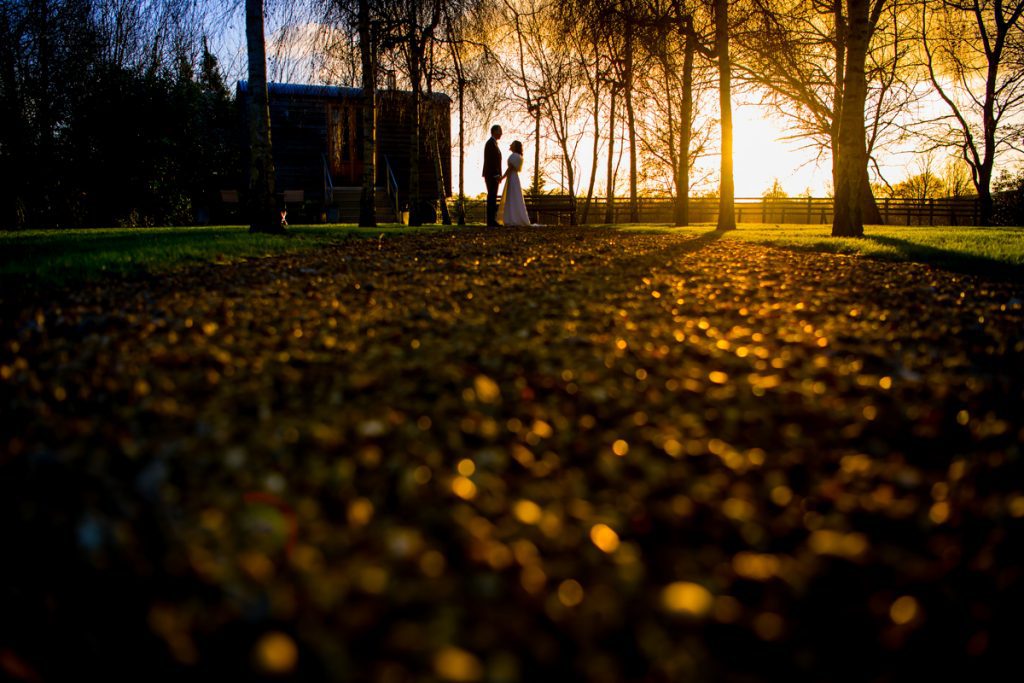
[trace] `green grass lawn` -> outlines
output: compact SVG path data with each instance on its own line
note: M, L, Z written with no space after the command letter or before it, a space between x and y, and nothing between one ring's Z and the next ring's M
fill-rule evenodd
M286 236L252 235L242 226L46 230L0 233L0 279L4 284L24 287L68 284L92 280L98 277L157 273L197 263L209 262L226 263L299 251L353 238L403 235L412 232L451 230L437 225L411 229L392 224L364 230L350 225L292 226ZM1024 228L938 227L868 227L865 239L830 238L828 225L741 224L739 228L722 237L801 251L854 254L872 258L926 263L953 270L1001 276L1019 276L1024 265ZM707 224L678 229L664 224L614 226L620 230L691 234L712 231L715 226Z
M890 261L925 263L952 270L1001 276L1024 275L1024 227L889 226L867 226L864 238L835 238L830 236L830 225L758 224L740 224L737 230L725 233L725 238L802 251L848 254ZM664 225L623 226L618 229L691 233L715 229L713 223L683 228L676 228Z
M435 227L411 228L387 224L370 230L350 226L319 225L291 227L286 235L250 234L245 226L77 229L63 230L38 230L0 233L0 280L7 283L30 285L59 285L85 281L104 276L123 276L144 273L154 274L197 263L210 262L229 263L243 260L296 252L355 237L375 237L403 232L439 230Z

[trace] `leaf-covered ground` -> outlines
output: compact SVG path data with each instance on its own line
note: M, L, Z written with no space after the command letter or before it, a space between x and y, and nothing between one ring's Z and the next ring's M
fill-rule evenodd
M970 671L972 679L1017 653L1024 614L1024 286L1019 279L960 275L928 266L780 250L705 233L661 234L548 228L513 231L476 230L350 241L307 252L113 283L30 304L3 293L0 352L0 524L4 551L0 569L0 671L21 680L116 679L433 681L594 681L921 680Z

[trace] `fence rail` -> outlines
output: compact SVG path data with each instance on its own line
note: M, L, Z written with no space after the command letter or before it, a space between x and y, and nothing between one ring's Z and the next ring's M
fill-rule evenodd
M878 199L877 204L884 223L888 225L977 225L979 221L978 201L974 198L945 198L941 199ZM833 216L833 200L829 198L735 198L736 219L738 223L831 224ZM669 223L674 221L675 199L645 197L638 200L639 223ZM544 195L529 201L540 210L540 220L531 212L535 221L544 223L559 222L566 223L570 220L566 213L555 208L564 205L564 197L556 195ZM690 198L690 223L716 222L718 218L718 198ZM606 199L596 197L591 201L586 223L606 223ZM630 215L629 199L616 197L613 207L613 223L628 223ZM484 200L467 200L467 221L478 222L485 220L486 209ZM585 198L578 198L577 203L577 221L583 222ZM543 207L549 203L553 206L550 212Z

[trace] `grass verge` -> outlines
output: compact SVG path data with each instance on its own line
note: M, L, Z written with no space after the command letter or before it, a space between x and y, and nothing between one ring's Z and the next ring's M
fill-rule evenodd
M958 272L1017 278L1024 277L1024 227L892 226L867 226L864 238L831 238L829 225L814 225L740 224L737 230L724 233L724 238L801 251L858 255L882 260L923 263ZM617 226L624 231L649 231L690 234L714 230L714 224L704 224L681 228L660 224Z
M56 287L89 282L109 276L120 277L142 274L156 274L198 263L231 263L246 259L292 253L350 239L451 230L443 226L405 227L387 224L373 229L334 225L292 226L286 235L254 235L242 226L44 230L0 233L0 283L5 290ZM863 239L830 237L828 225L801 225L743 224L736 230L723 234L724 238L801 251L853 254L877 259L926 263L948 270L1014 279L1024 278L1024 228L869 226ZM711 223L679 228L666 224L612 225L621 231L696 234L715 230Z
M410 228L392 225L369 228L330 225L291 227L286 235L250 234L245 226L40 230L0 233L0 280L6 286L58 286L89 281L108 276L121 277L146 273L156 274L197 263L229 263L242 260L296 252L352 238L399 234L416 231L438 231L439 227Z

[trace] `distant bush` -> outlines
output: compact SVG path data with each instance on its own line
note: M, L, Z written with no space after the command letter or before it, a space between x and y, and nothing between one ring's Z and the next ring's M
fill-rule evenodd
M1012 173L1005 170L1000 174L993 184L993 198L994 202L993 223L999 225L1024 226L1024 167Z
M8 171L0 188L0 229L27 227L136 226L193 224L196 214L216 205L217 190L239 186L239 146L236 108L213 55L204 47L200 55L129 64L115 60L106 42L109 38L86 3L65 2L5 4L0 12L0 64L4 65L0 88L0 168Z

